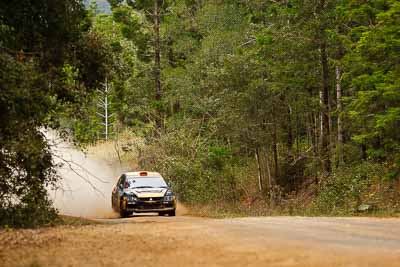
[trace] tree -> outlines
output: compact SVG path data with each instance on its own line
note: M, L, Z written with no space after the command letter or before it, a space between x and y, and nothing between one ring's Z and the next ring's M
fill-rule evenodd
M1 1L0 6L0 115L2 122L0 129L0 225L8 224L25 227L48 223L55 218L56 213L47 197L47 187L56 185L57 177L50 147L43 132L49 127L56 128L60 126L59 113L65 103L73 103L90 91L97 81L93 76L98 73L101 62L93 60L92 53L87 53L87 62L75 56L85 48L91 45L85 34L89 25L82 2L74 0L47 1Z
M158 135L164 131L164 117L162 105L162 101L163 91L161 77L161 40L160 31L163 12L167 7L167 1L157 0L141 0L137 1L127 1L127 4L134 9L143 13L143 14L152 25L152 41L144 34L140 31L138 25L139 21L131 19L129 10L122 5L122 1L110 1L111 6L114 8L114 15L117 22L127 25L125 33L126 37L130 37L137 41L137 44L143 48L148 48L151 43L153 58L153 68L154 90L154 105L156 106L155 123L156 129L155 133ZM140 52L147 54L143 49Z
M352 139L363 147L365 152L365 157L377 160L388 160L393 163L394 173L398 173L399 153L398 154L399 138L398 131L400 120L400 111L399 106L400 102L399 87L400 82L398 45L399 39L398 35L400 14L400 4L396 1L384 1L386 2L349 3L345 6L346 10L347 23L353 26L348 35L353 44L352 52L345 56L346 67L349 71L348 78L353 93L351 97L348 114L353 122ZM362 11L368 9L368 13Z
M102 123L104 127L104 134L105 140L109 140L109 133L112 123L111 124L110 119L113 115L110 111L110 106L111 104L109 100L111 92L110 84L107 78L104 84L104 90L99 90L100 92L100 96L98 100L97 106L100 108L100 112L96 113L101 117L103 121Z

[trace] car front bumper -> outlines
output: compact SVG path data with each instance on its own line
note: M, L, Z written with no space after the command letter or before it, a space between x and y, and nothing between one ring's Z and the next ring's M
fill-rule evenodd
M163 201L144 201L128 202L126 206L126 211L129 212L138 212L136 213L145 212L156 212L171 211L176 209L176 202L175 200L173 201L167 201L169 202Z

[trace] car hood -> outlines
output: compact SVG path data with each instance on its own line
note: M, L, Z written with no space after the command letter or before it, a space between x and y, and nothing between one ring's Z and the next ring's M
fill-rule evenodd
M131 189L127 189L126 192L127 194L134 193L138 198L155 197L163 197L168 189L166 188L135 188Z

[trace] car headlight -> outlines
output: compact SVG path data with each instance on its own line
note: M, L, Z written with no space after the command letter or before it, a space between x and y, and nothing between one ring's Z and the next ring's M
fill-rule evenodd
M172 201L176 198L175 197L172 191L170 190L169 190L165 193L164 197L164 201Z
M128 196L129 201L137 201L137 196L134 194L132 194Z
M170 196L166 196L164 197L164 201L173 201L175 198L176 197L172 195Z

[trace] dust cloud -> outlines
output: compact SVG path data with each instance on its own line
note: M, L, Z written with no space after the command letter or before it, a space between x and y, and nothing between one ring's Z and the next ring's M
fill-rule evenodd
M49 132L45 134L52 147L55 163L60 164L57 170L62 179L60 180L58 188L50 190L49 194L59 212L64 215L76 216L92 218L111 218L116 216L111 207L111 193L114 186L119 175L123 170L117 165L110 164L101 160L92 158L57 136L57 134Z

